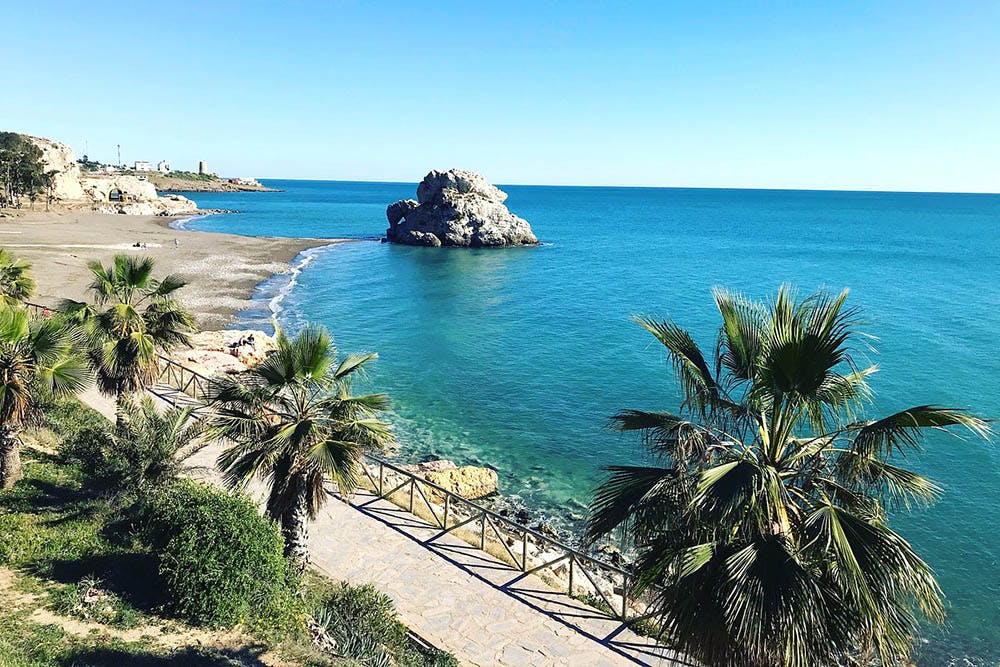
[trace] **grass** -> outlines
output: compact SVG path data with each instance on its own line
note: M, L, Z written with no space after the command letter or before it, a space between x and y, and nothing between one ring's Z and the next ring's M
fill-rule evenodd
M75 402L54 405L47 413L47 427L28 435L23 453L25 477L11 491L0 491L0 667L31 667L45 665L336 665L382 664L409 667L447 667L458 663L447 653L423 650L410 641L388 598L371 589L335 583L311 571L303 578L298 596L291 601L300 620L329 607L333 635L351 640L358 659L333 657L314 647L303 625L276 633L273 628L237 628L220 631L189 625L169 616L157 577L157 556L138 540L131 500L102 492L78 464L59 456L58 444L85 427L100 423L101 416Z

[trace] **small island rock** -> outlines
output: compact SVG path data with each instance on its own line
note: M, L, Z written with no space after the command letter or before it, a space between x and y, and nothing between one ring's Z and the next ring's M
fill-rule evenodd
M417 200L400 200L388 206L386 213L389 224L386 234L387 241L408 245L476 247L531 245L539 243L527 221L511 213L504 204L507 197L505 193L487 182L483 176L473 172L452 169L444 172L434 170L427 174L417 187Z

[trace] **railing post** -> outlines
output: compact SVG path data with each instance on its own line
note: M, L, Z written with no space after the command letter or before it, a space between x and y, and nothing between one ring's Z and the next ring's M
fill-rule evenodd
M528 542L528 533L525 527L523 534L522 549L522 571L527 571L527 556L528 550L527 546Z
M629 581L628 576L623 576L622 593L622 603L621 622L627 622L627 609L629 590Z
M415 477L411 477L410 489L409 498L409 513L413 514L414 502L414 489L416 482Z
M482 514L481 530L480 545L480 550L485 550L485 543L486 515L485 510Z
M380 499L383 495L383 487L384 467L382 462L380 459L379 464L378 492Z
M569 558L568 575L568 596L572 597L573 595L574 566L575 558L571 553Z
M450 503L450 494L445 494L444 508L443 517L443 524L442 528L447 529L449 509Z

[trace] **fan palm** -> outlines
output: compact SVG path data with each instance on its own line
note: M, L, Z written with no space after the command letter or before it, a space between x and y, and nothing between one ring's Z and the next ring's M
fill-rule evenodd
M130 395L145 388L156 376L159 366L159 353L188 343L188 334L194 330L194 318L174 297L175 292L187 283L171 274L159 280L153 277L154 263L153 258L118 255L110 266L95 261L87 264L94 278L89 288L94 298L94 305L65 299L59 308L73 320L81 325L87 339L90 359L96 371L99 390L114 397L120 423L123 404Z
M121 489L127 491L141 491L166 484L179 476L185 461L203 449L210 441L199 439L203 429L201 423L194 419L192 407L158 408L150 395L145 395L140 402L127 402L123 404L122 419L112 438L112 453L106 459L116 459L120 464L119 477L116 481Z
M873 420L858 416L859 407L871 398L867 379L877 368L857 366L858 344L872 340L858 331L857 311L845 307L846 291L835 297L821 292L800 300L792 289L782 288L772 303L755 302L719 289L713 294L722 319L714 359L707 359L688 332L670 321L636 318L665 348L685 398L678 413L625 410L611 418L617 430L640 432L653 460L646 466L614 466L595 494L586 533L591 541L620 528L637 550L638 588L646 590L664 633L679 648L706 664L759 667L775 665L896 664L908 654L920 617L943 618L942 595L930 568L887 523L888 510L933 501L941 490L925 477L899 466L899 458L918 448L923 430L961 426L980 436L988 435L988 423L961 410L929 405L916 406Z
M21 430L39 416L40 392L49 391L55 394L72 393L83 389L89 378L86 362L73 354L73 340L67 330L59 322L50 319L32 320L25 308L2 304L0 308L0 488L11 488L21 476L20 446L19 435Z
M21 303L32 296L35 288L35 282L30 273L30 265L26 262L15 257L5 249L0 248L0 301L11 305Z
M285 552L303 568L308 561L308 522L315 518L326 499L325 481L336 481L342 493L350 493L358 483L364 451L387 449L394 441L389 425L379 419L379 414L389 407L385 394L351 395L351 383L377 355L373 354L339 356L326 329L310 324L292 339L279 329L276 333L277 349L260 364L240 376L223 378L214 390L215 413L208 429L213 436L230 439L233 443L217 460L230 487L242 487L254 478L265 478L270 488L266 506L269 516L279 521L285 540Z

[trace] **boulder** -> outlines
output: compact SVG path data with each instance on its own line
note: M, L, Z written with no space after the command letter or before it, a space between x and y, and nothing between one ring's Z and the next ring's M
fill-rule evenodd
M277 349L277 344L273 337L259 330L234 330L202 331L190 336L190 343L193 350L205 352L215 352L227 355L240 363L245 368L253 367L260 363L269 353ZM252 335L254 344L245 343ZM244 345L237 344L242 340Z
M457 466L453 461L441 459L400 467L467 499L477 499L498 493L498 477L496 471L489 468L473 466ZM427 489L429 497L437 501L443 501L442 494L433 489Z
M389 224L386 234L387 241L408 245L478 247L530 245L539 243L527 221L511 213L504 204L507 197L505 193L487 182L483 176L473 172L452 169L444 172L436 170L429 172L417 187L417 200L400 200L388 206L386 213Z

